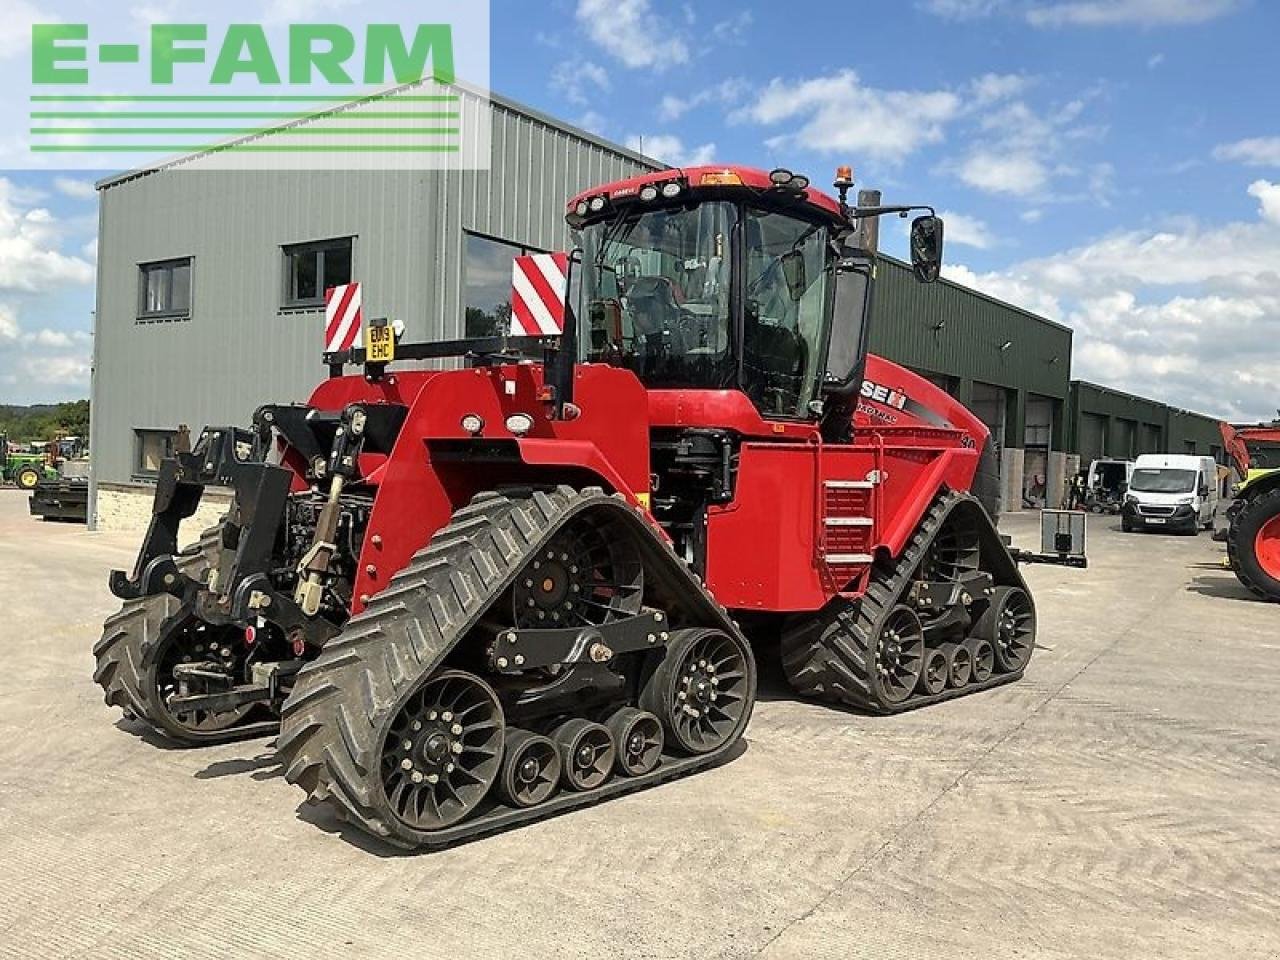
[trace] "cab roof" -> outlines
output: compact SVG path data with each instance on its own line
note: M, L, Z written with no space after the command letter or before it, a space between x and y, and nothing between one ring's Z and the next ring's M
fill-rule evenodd
M801 191L787 191L774 185L769 172L756 168L731 165L704 165L658 171L594 187L571 198L566 206L566 215L572 220L587 221L606 217L620 204L639 202L639 194L644 187L651 184L661 186L674 181L681 183L685 190L695 195L715 193L722 195L739 192L746 195L770 192L777 194L791 193L804 208L834 222L846 223L836 199L810 186ZM609 203L603 211L596 211L583 218L575 215L579 204L603 196Z

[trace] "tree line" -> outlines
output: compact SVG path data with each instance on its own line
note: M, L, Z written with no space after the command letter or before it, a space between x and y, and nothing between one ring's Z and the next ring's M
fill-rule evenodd
M53 405L15 406L0 405L0 435L5 435L13 442L48 441L60 436L88 437L89 429L90 405L88 400L79 400Z

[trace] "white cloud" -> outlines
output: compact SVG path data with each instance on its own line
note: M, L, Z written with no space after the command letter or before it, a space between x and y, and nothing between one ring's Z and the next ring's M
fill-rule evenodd
M712 28L712 37L721 44L737 44L742 42L754 21L754 17L750 10L743 10L734 17L715 23Z
M1043 210L1036 208L1032 208L1022 212L1019 217L1022 221L1031 224L1039 223L1043 218L1044 214Z
M648 0L579 0L576 13L577 20L596 44L629 68L653 68L659 71L690 60L689 44L654 12Z
M991 15L1006 6L1005 0L923 0L920 6L927 11L941 17L958 20L977 19Z
M1274 183L1259 179L1248 186L1248 193L1260 201L1260 212L1263 218L1280 226L1280 183Z
M824 76L798 81L772 80L753 104L735 114L735 119L771 126L789 121L799 125L791 132L767 140L769 147L791 147L823 153L853 154L896 163L927 145L943 141L946 125L960 114L963 100L954 92L945 90L929 91L885 90L864 86L855 72L848 69Z
M58 18L49 13L45 13L26 0L6 0L4 15L0 19L0 60L20 55L27 55L31 48L32 24L57 22Z
M1245 139L1216 147L1213 153L1214 158L1223 161L1233 161L1255 166L1280 166L1280 137L1261 137Z
M1001 74L987 73L975 79L970 85L973 98L972 107L983 107L1021 94L1029 87L1032 81L1024 75L1016 74Z
M11 343L17 341L21 335L21 329L15 312L12 307L5 304L0 304L0 343Z
M69 177L57 177L54 181L55 188L61 193L74 199L93 200L97 198L97 191L93 182Z
M1165 228L1120 232L1053 256L1031 259L1002 270L979 274L962 265L948 265L945 276L1069 325L1077 332L1073 376L1095 380L1211 414L1247 421L1274 414L1274 384L1280 380L1280 184L1259 179L1248 190L1260 205L1258 218L1208 227L1187 218Z
M595 92L608 92L611 87L609 75L605 68L591 61L574 61L566 60L560 62L552 72L550 81L552 88L558 92L571 104L578 106L585 106Z
M92 265L82 259L62 253L57 247L59 236L59 223L46 208L25 209L15 201L12 182L0 177L0 289L40 293L64 286L93 283L94 271Z
M939 215L944 221L944 237L946 243L972 247L979 249L989 249L995 244L996 240L987 224L978 218L951 211L940 211Z
M87 394L91 370L91 360L87 350L82 353L72 354L59 354L43 356L31 356L24 359L20 367L29 379L36 383L46 386L73 387Z
M1239 0L1070 0L1070 2L1051 3L1034 6L1026 12L1027 20L1033 25L1042 27L1134 25L1149 26L1203 23L1232 12L1240 6Z
M1163 53L1156 53L1148 58L1147 63L1147 68L1153 70L1162 65L1166 58Z
M981 150L970 155L960 166L959 175L964 182L986 192L1025 196L1037 193L1043 189L1048 180L1049 171L1041 161L1030 153L1007 153L999 151Z
M654 135L650 136L634 135L627 139L626 145L631 149L659 160L674 167L690 167L710 164L715 158L716 147L713 142L694 147L687 147L679 137L671 135Z
M669 94L663 97L659 105L659 119L666 123L677 120L692 110L710 104L716 104L726 107L732 106L741 100L748 90L748 83L740 78L731 78L709 87L705 87L688 96Z

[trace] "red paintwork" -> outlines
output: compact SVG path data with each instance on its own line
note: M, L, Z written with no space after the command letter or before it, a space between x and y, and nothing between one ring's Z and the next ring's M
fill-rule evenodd
M731 166L699 166L661 171L642 175L593 188L572 198L566 206L567 212L572 213L581 200L604 195L614 202L636 197L644 186L651 183L661 184L679 179L684 181L692 192L734 190L751 191L768 190L773 186L767 172L753 167ZM812 211L842 223L846 222L835 199L811 186L804 191L806 204ZM701 185L701 177L705 174L736 173L742 181L742 186Z
M866 564L827 564L825 553L899 554L940 488L969 489L987 431L977 418L936 386L874 355L868 358L866 381L894 391L888 404L864 398L857 414L857 441L852 445L823 444L813 422L764 420L740 391L646 391L632 372L601 365L579 366L574 396L582 415L573 421L551 421L538 395L543 384L541 364L436 372L399 372L373 384L356 375L324 381L308 402L317 409L339 410L352 403L402 403L411 409L391 456L367 455L361 459L363 482L377 491L359 566L353 613L364 608L362 597L375 595L477 492L502 484L534 481L600 485L640 506L648 505L650 428L700 426L733 429L743 436L735 502L709 509L707 586L728 607L772 611L814 611L838 593L855 594L865 587ZM510 442L520 455L517 464L467 463L433 457L432 440ZM504 423L516 411L532 415L535 425L526 438L513 438ZM826 494L825 481L864 481L878 474L880 481L869 489ZM835 516L871 518L871 526L828 529L823 522L828 510ZM461 429L461 418L474 412L485 421L481 437L472 439Z
M1274 579L1280 580L1280 516L1272 518L1262 525L1256 536L1255 543L1255 554L1261 567L1265 573Z

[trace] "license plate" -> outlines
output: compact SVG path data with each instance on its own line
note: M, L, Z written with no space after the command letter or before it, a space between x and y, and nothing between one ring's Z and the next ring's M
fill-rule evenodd
M1149 524L1154 524L1161 525L1166 524L1167 521L1166 518L1145 518L1145 522Z
M373 363L389 363L395 360L395 340L393 328L389 324L381 326L369 326L366 330L366 362Z

